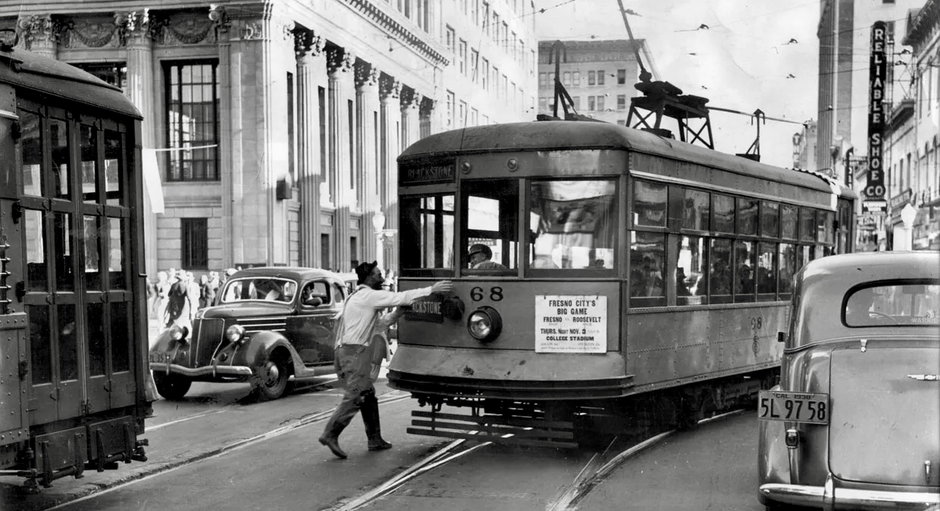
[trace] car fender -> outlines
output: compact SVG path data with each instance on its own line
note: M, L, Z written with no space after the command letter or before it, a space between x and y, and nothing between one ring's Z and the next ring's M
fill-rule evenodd
M160 363L168 361L176 364L185 365L189 365L189 344L191 332L187 330L187 336L183 341L173 339L173 328L165 328L159 332L149 351L151 362L155 362L159 359Z
M780 421L758 420L758 475L760 484L771 483L790 483L788 448L785 444L785 423Z
M294 349L288 340L282 334L272 331L263 331L252 334L250 339L239 349L233 361L233 365L242 365L257 368L261 367L276 349L285 349L289 355L292 362L299 359Z

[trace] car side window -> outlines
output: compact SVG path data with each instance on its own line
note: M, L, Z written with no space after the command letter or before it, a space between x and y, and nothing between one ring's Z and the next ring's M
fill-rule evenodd
M311 282L305 285L301 295L301 302L303 306L310 307L316 307L322 305L331 303L330 290L328 284L325 282L319 281L317 282Z

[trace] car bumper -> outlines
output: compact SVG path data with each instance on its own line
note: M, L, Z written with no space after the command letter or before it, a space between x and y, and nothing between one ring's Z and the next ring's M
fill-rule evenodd
M150 368L156 372L165 372L169 374L178 374L192 378L203 378L208 376L215 377L219 376L232 377L240 377L247 378L253 375L252 368L245 366L216 366L216 365L192 368L176 364L156 363L152 362Z
M940 492L905 492L841 488L835 488L830 475L824 486L816 486L772 483L760 485L759 490L762 502L772 501L785 504L821 508L825 510L850 509L925 509L931 506L940 505Z

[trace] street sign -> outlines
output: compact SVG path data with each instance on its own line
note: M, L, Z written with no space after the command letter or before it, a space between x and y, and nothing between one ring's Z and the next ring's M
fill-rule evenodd
M863 200L862 205L863 211L867 213L874 212L887 212L887 200Z

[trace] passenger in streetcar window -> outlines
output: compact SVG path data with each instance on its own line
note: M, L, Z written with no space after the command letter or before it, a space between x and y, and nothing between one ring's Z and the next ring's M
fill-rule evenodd
M643 256L641 265L638 270L633 272L633 281L631 285L631 296L636 297L654 297L663 296L664 292L663 280L657 264L653 258L649 256Z
M491 260L493 255L490 247L484 244L472 244L468 251L468 258L471 269L488 270L507 270L508 268L502 264Z
M376 262L359 264L355 269L357 276L358 286L346 301L343 314L337 327L334 366L338 376L344 383L345 388L342 400L326 425L319 442L330 449L335 456L344 459L348 456L339 446L338 437L361 409L370 451L386 450L393 446L381 437L378 402L375 394L372 375L374 360L381 362L382 353L378 353L375 346L377 329L387 328L387 324L381 321L381 314L386 308L410 304L419 298L436 293L445 295L453 292L453 283L449 281L437 281L432 286L400 292L387 291L383 289L384 277Z
M676 286L676 292L677 296L691 296L692 293L690 291L687 282L688 278L685 273L685 269L681 267L677 267Z

